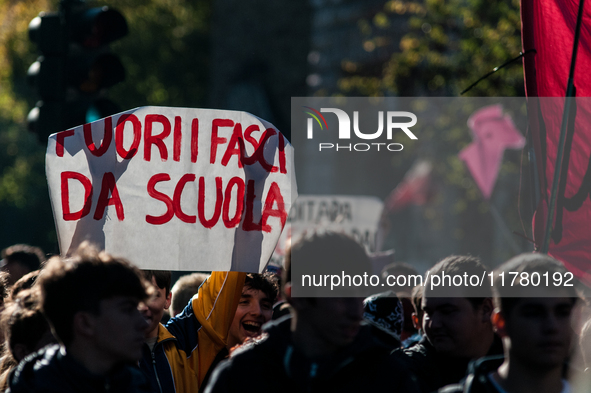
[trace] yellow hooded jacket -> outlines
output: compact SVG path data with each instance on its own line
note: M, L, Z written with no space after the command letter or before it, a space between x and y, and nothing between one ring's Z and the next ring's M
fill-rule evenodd
M229 330L241 296L246 274L239 272L213 272L199 289L198 294L193 297L182 313L169 321L166 326L159 325L157 342L151 352L146 344L140 365L154 388L161 392L186 392L197 393L207 372L219 351L225 347Z

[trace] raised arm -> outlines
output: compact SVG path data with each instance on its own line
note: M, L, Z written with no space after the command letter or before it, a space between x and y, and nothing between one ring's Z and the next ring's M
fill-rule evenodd
M197 295L192 298L190 302L181 314L170 321L166 327L177 339L180 347L185 351L192 364L200 386L208 370L219 351L225 347L229 329L234 317L244 284L246 273L236 272L213 272L200 288Z

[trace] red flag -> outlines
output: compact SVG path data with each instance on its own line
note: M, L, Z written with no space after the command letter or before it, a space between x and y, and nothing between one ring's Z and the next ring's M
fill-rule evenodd
M503 114L501 105L494 105L479 109L470 116L468 124L473 133L474 141L459 153L459 158L464 161L486 200L490 198L501 166L504 150L508 148L519 149L525 147L525 139L516 128L510 116Z
M420 205L425 204L430 198L432 194L431 185L431 178L432 166L430 162L422 160L417 160L405 175L402 181L389 195L386 199L385 204L384 211L390 213L401 210L411 204Z
M540 203L537 207L534 219L534 237L538 246L543 242L548 206L550 198L564 105L564 98L548 98L532 99L532 97L565 97L573 48L576 22L579 2L572 0L521 0L523 50L535 49L537 53L524 56L524 66L532 140L535 148L540 186ZM591 134L588 130L591 124L591 99L577 98L573 113L575 117L568 127L552 234L549 246L549 254L561 260L577 277L589 279L588 272L591 268L591 198ZM574 78L577 97L591 97L591 92L591 20L591 9L587 3L584 12Z

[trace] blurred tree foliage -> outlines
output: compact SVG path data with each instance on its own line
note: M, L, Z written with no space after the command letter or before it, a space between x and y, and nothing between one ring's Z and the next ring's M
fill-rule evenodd
M498 0L432 0L416 1L390 0L385 3L383 11L377 14L370 20L361 20L358 25L364 38L364 50L373 52L381 43L390 41L394 24L399 24L402 16L407 24L407 31L399 41L399 52L393 53L377 74L360 76L354 72L340 81L340 87L343 93L350 95L358 94L373 96L391 95L404 96L459 96L461 91L494 68L519 55L521 50L519 0L504 1ZM472 96L498 96L511 97L525 95L521 62L517 61L513 66L500 70L474 87L467 95ZM343 71L363 69L344 61Z
M349 59L343 59L342 76L339 82L340 94L351 96L392 96L459 97L462 90L495 68L518 56L521 50L519 0L426 0L420 1L388 0L381 11L371 17L359 21L358 26L364 40L363 49L368 52L381 49L398 34L400 47L381 66L358 64ZM453 195L453 202L444 202L441 195L423 209L423 217L431 222L430 227L449 232L451 227L444 222L445 210L457 213L458 227L450 230L461 246L454 252L471 253L483 256L490 263L497 263L502 255L491 256L498 251L491 248L494 231L490 228L498 228L491 214L490 206L495 204L510 229L523 232L517 207L517 198L521 193L522 205L530 207L528 187L520 189L521 152L507 149L491 203L485 201L463 162L456 155L473 140L466 123L458 121L478 109L471 100L465 99L461 108L457 109L457 118L442 116L437 127L420 130L420 144L414 149L406 149L391 160L391 166L398 169L400 178L417 157L429 159L434 164L436 177L441 188L446 188L448 200ZM471 97L524 97L524 80L521 60L517 60L479 83L464 96ZM391 245L398 249L400 258L406 258L404 240ZM525 115L523 105L504 109L509 113ZM524 208L523 221L530 222L531 212ZM527 248L528 244L515 236L516 243ZM523 133L526 129L526 123L517 125ZM507 247L504 256L510 256L513 251ZM524 174L521 184L527 184L528 177ZM400 221L400 216L392 219ZM523 173L527 174L527 165Z
M27 131L26 115L36 102L35 91L26 84L27 67L38 57L35 46L28 38L28 23L42 11L58 11L58 2L45 0L0 0L0 223L0 249L15 243L27 243L39 246L49 253L58 252L56 235L44 171L45 146L37 141L35 136ZM125 65L127 76L124 82L110 89L109 98L118 104L122 110L149 105L196 107L205 105L207 91L209 27L211 4L209 0L195 2L187 0L108 0L97 2L87 2L88 6L108 5L120 11L128 21L130 35L110 46Z

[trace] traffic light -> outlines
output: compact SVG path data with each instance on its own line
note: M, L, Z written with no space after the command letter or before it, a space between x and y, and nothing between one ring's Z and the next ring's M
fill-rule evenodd
M42 12L29 23L29 38L36 44L41 56L29 67L27 75L30 83L35 86L40 100L35 108L30 111L28 117L29 129L37 134L41 138L42 134L46 136L61 129L63 103L66 92L65 86L67 45L67 35L61 15L57 13L48 14Z
M87 8L82 1L61 1L59 13L50 14L42 13L29 24L29 32L31 40L36 43L41 54L37 62L31 65L28 74L30 80L36 88L40 100L28 116L29 129L37 134L42 142L52 133L93 121L120 112L120 108L106 97L107 89L125 79L125 70L119 58L110 52L108 46L112 42L128 34L126 19L117 11L106 7Z

